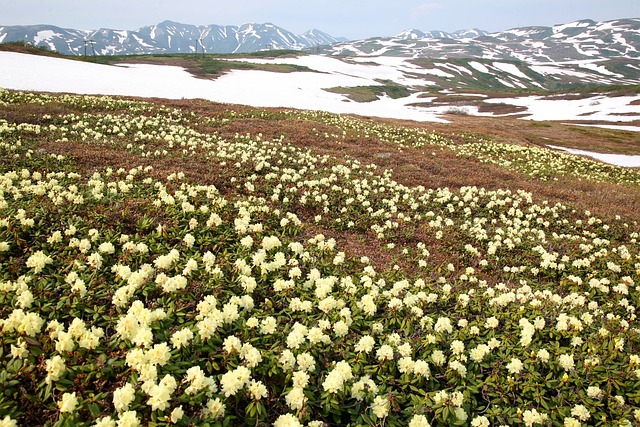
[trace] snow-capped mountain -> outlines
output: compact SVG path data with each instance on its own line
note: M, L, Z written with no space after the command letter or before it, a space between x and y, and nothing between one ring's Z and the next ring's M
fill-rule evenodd
M101 29L92 31L67 29L49 25L17 26L0 26L0 42L23 41L65 54L77 55L90 54L94 53L102 55L155 53L193 53L197 52L218 53L242 53L273 49L289 49L300 50L347 40L333 37L326 33L314 29L298 35L270 23L260 24L246 24L239 26L223 26L217 25L197 26L169 21L165 21L156 25L146 26L134 31L127 30Z
M425 32L413 29L389 38L376 38L335 44L321 48L320 52L338 57L355 57L359 60L373 62L379 57L405 57L416 69L411 73L419 74L433 86L454 90L462 87L486 89L507 88L557 89L580 85L637 85L640 81L640 18L597 22L590 20L582 20L551 27L538 26L517 28L485 35L481 31L459 32L456 36L435 32Z
M478 30L448 35L441 32L431 32L425 33L419 30L408 30L394 37L388 38L378 38L334 44L324 49L324 53L339 55L366 56L396 56L434 58L477 58L526 61L531 62L552 62L604 58L640 58L640 19L620 19L606 22L596 22L588 19L551 27L522 27L494 33L486 34Z
M23 41L38 46L44 46L49 49L57 51L62 53L69 52L73 49L78 49L82 50L84 46L84 40L88 38L92 32L80 30L66 29L50 25L31 25L29 26L0 26L0 43L15 41Z
M413 40L425 38L448 39L466 39L480 37L489 34L489 32L474 28L470 29L459 30L452 33L437 30L433 30L426 33L418 29L412 29L406 30L396 36L397 39L409 40Z
M476 28L472 28L470 29L465 29L456 31L451 34L452 38L457 39L465 39L474 38L482 36L489 34L489 32L487 31Z

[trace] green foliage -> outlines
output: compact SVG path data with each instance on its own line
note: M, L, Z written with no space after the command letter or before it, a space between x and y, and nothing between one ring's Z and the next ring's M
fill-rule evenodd
M12 51L17 52L51 56L63 56L51 51L47 45L41 45L35 46L27 42L23 41L13 41L9 42L0 43L0 51Z
M232 70L260 70L286 73L300 71L314 71L307 67L291 64L260 64L243 61L234 60L234 58L253 57L261 58L266 57L276 57L289 56L296 51L281 50L277 51L258 52L250 54L232 54L228 55L212 54L160 54L99 56L93 57L75 57L76 59L104 64L114 64L126 62L139 62L159 64L172 64L177 61L195 75L202 76L217 76Z
M329 92L344 94L350 99L357 102L370 102L378 100L380 97L385 95L393 99L396 99L409 96L411 94L411 90L406 87L387 80L381 80L379 85L348 87L338 87L324 89Z
M553 174L546 165L591 179L637 184L637 177L618 168L598 169L592 163L575 163L556 152L507 147L474 139L458 145L437 134L318 112L231 112L209 119L167 107L109 97L56 96L0 91L0 105L63 104L75 112L44 116L39 124L0 122L0 420L27 425L93 425L106 417L123 425L295 425L572 425L632 425L640 416L640 340L635 326L640 278L639 225L616 219L606 220L561 204L551 205L522 190L406 187L393 180L391 171L350 159L331 157L260 135L238 134L230 138L198 130L209 123L218 129L241 117L307 120L333 125L345 133L325 136L337 140L356 134L375 136L403 147L440 148L488 158L543 179ZM398 251L398 266L385 271L327 236L309 231L319 228L336 235L373 233L382 250ZM120 152L122 167L86 168L70 153L55 151L68 143ZM206 165L209 177L190 169L198 164ZM220 185L206 184L217 172ZM441 252L441 258L433 260L429 248Z

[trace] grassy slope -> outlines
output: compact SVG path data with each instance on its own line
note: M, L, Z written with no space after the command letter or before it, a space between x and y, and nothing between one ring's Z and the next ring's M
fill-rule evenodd
M244 58L249 57L257 58L287 56L295 54L299 55L303 53L293 51L283 50L281 51L270 51L266 53L260 52L252 54L233 54L225 55L209 54L205 55L189 54L125 55L101 56L82 58L82 60L106 64L129 63L145 63L159 65L168 65L181 66L196 76L209 78L216 77L231 70L261 70L273 72L313 71L307 67L283 64L257 64L240 61L234 61L234 58Z
M0 44L0 51L6 51L58 57L68 59L106 64L133 63L140 63L160 65L169 65L183 67L195 76L206 78L215 78L231 70L261 70L273 72L281 72L312 71L308 67L283 64L254 64L242 61L234 61L233 58L269 58L294 55L303 55L303 52L288 50L276 50L246 54L209 54L205 55L195 54L153 54L131 55L87 56L71 56L63 55L41 48L34 47L25 43L12 42Z
M571 334L553 332L557 314L581 315L585 308L547 303L524 314L517 304L491 308L477 280L499 293L514 290L523 295L523 281L536 290L547 290L564 297L575 290L622 320L631 318L618 304L620 295L608 296L570 282L570 273L589 278L609 277L616 284L625 275L639 283L637 244L640 174L537 150L543 141L582 148L639 153L640 145L631 134L590 131L554 124L539 124L503 119L453 117L450 125L406 123L215 104L202 101L155 101L151 104L86 97L42 97L4 93L0 119L23 127L2 133L1 171L78 172L78 177L61 178L63 189L51 190L75 201L71 184L81 187L97 171L106 182L105 168L123 169L116 180L132 182L131 194L105 191L105 200L94 200L87 189L84 202L55 204L34 192L17 176L4 186L21 185L24 198L3 197L10 202L0 210L10 226L0 229L0 241L10 241L10 250L0 254L4 281L16 282L21 274L32 274L35 306L47 321L56 318L68 326L75 316L100 326L109 335L96 351L62 351L69 371L52 390L43 383L44 362L55 354L55 341L43 333L26 341L29 356L18 364L10 356L10 345L19 345L19 334L4 332L0 362L6 392L0 399L0 411L30 425L95 419L98 414L113 414L112 391L134 375L121 361L132 343L114 333L116 319L126 316L127 307L112 307L114 288L123 284L105 267L99 275L86 266L87 256L72 247L55 252L47 237L78 223L80 239L89 237L88 228L98 228L100 239L122 246L121 234L149 245L149 257L117 250L113 260L104 254L106 266L125 262L135 268L176 247L184 254L177 275L190 255L198 260L205 248L214 251L225 276L215 280L198 271L184 292L163 294L152 280L134 294L151 308L166 308L168 320L154 327L155 340L162 342L184 324L197 332L193 317L197 303L209 293L223 302L242 293L235 259L252 257L233 228L234 218L242 216L240 205L269 207L252 211L253 222L262 222L266 230L252 233L257 246L263 237L276 234L283 242L304 241L314 260L295 259L305 274L317 267L324 276L355 277L357 286L366 274L394 283L424 279L427 293L442 293L443 283L453 288L435 304L419 303L434 319L449 315L456 324L461 318L481 327L490 314L500 318L501 333L485 332L475 339L462 326L451 335L436 333L435 345L422 340L429 331L418 326L410 312L387 310L390 295L380 296L378 316L366 317L356 303L363 290L359 286L355 300L340 291L335 293L353 310L353 333L339 340L338 348L306 347L316 361L303 420L316 419L339 425L376 422L372 398L359 403L346 394L329 395L321 386L336 360L349 360L358 375L369 374L393 404L387 424L403 426L414 413L424 413L433 424L451 424L455 404L437 402L436 391L465 393L465 409L473 417L482 412L494 423L515 424L521 417L516 410L538 409L560 423L577 403L587 405L595 418L610 421L632 416L632 407L639 405L637 382L628 375L629 355L640 351L637 333L600 318L581 335L590 344L571 350ZM338 320L340 316L291 312L287 302L295 296L313 300L313 291L272 292L273 283L288 274L286 270L258 277L255 317L276 316L282 332L271 340L249 333L245 323L232 323L221 337L174 353L171 364L159 371L181 377L189 366L197 363L219 382L225 372L244 362L219 350L225 335L234 335L262 350L265 362L253 372L269 389L268 413L242 395L227 400L226 421L236 424L267 423L289 410L283 399L291 380L275 361L295 320L312 326L320 319ZM454 340L463 340L469 349L497 335L504 343L498 354L481 364L468 363L469 375L463 382L449 369L431 364L431 379L410 379L399 374L395 365L350 353L362 334L370 332L374 320L385 328L376 349L395 331L414 348L411 357L427 359L434 348L455 360L450 347ZM610 251L588 271L543 269L539 276L527 272L541 263L535 245L574 261L584 256L576 241L551 234L609 239L608 249L626 245L631 251L631 261L622 261ZM573 350L578 364L567 383L559 382L564 370L555 365L538 370L519 345L518 318L544 316L548 328L536 335L534 348L548 347L554 357ZM520 208L550 225L539 225L550 236L546 244L523 229L493 258L465 225L474 217L500 221L486 227L489 236L512 229ZM199 229L210 215L150 204L160 187L142 181L146 176L163 184L176 199L214 206L224 223L215 233ZM90 287L88 300L79 299L64 278L78 266L73 259L84 260L86 270L78 270ZM72 390L84 399L75 416L58 416L55 403ZM37 248L50 252L56 262L37 275L24 265ZM195 423L208 419L195 403L207 401L203 396L188 397L179 386L180 401ZM164 423L161 411L150 411L142 391L132 405L144 422ZM506 364L513 356L527 362L528 373L506 383ZM13 289L1 294L0 318L5 320L19 303ZM345 251L345 264L334 264L336 252L320 250L317 235L335 239L337 251ZM227 204L204 200L196 185L214 185ZM607 393L603 406L584 397L585 388L596 383ZM198 218L193 233L198 240L195 253L181 242L192 218ZM394 205L405 214L415 197L420 217L408 221L387 210ZM586 354L597 354L606 370L585 373ZM38 221L34 229L20 225L18 205ZM277 218L292 211L303 224L286 228ZM314 185L327 179L320 187L330 201L313 200ZM378 275L362 272L361 257L367 256ZM140 165L154 167L137 178L126 172ZM346 200L365 187L371 193L354 203ZM596 339L600 325L611 331L611 340ZM611 350L617 337L626 339L625 352ZM385 213L380 220L367 211L365 201ZM619 276L606 268L607 260L623 266ZM434 224L439 216L451 219L453 227ZM615 394L626 396L626 406L615 407ZM297 191L295 181L282 178L299 174L303 186ZM165 178L180 171L186 176L176 182ZM638 302L636 289L626 299L634 307ZM505 201L506 207L490 207L492 200ZM399 226L385 228L385 215ZM301 192L309 191L309 202L301 202ZM468 308L457 299L472 296ZM507 271L505 266L523 266L525 270ZM466 244L480 249L480 256L469 251ZM97 365L110 363L102 376ZM464 214L465 202L473 215ZM166 232L154 231L160 223Z

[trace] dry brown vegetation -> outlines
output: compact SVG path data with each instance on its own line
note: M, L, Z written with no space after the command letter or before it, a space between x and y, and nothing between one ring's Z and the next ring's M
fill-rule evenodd
M228 138L236 134L262 134L264 138L277 138L284 134L285 142L323 154L327 154L340 159L346 156L393 170L395 180L407 186L421 185L430 188L476 186L491 189L522 189L552 203L560 202L609 217L617 214L634 220L640 211L640 190L633 188L566 177L551 184L500 167L477 162L472 159L462 158L447 150L438 151L437 157L432 155L432 147L398 149L396 144L371 137L352 136L339 140L324 137L324 133L331 134L342 132L338 128L312 121L300 120L268 120L256 118L239 118L218 129L202 127L202 131L215 131ZM633 132L574 126L552 122L534 122L510 118L478 117L462 115L448 115L446 124L383 119L367 119L372 121L400 126L415 127L436 131L453 140L463 142L464 135L475 134L497 142L540 146L551 145L571 147L600 152L640 154L640 135ZM112 147L92 147L79 143L60 143L50 142L47 150L66 154L78 159L79 165L91 171L107 166L118 167L131 167L141 161L130 154L124 155ZM192 159L180 165L175 160L155 160L154 168L159 176L180 170L224 189L226 184L224 171L211 171L206 162L199 163ZM227 116L230 111L245 114L255 109L246 106L223 104L200 100L156 100L152 102L189 111L207 117ZM51 114L67 112L69 107L20 105L6 107L0 114L0 119L16 122L37 122L39 115L47 111ZM284 109L270 109L275 113Z
M533 193L538 199L569 204L580 210L589 210L600 215L611 217L617 214L635 220L640 210L640 193L638 189L565 177L551 184L503 168L460 157L447 150L439 151L437 156L432 155L432 147L399 149L395 144L370 137L349 136L338 141L323 135L342 132L338 128L317 122L296 119L270 120L255 118L239 118L218 129L202 127L201 131L216 131L223 137L231 137L235 134L262 134L264 138L278 138L283 134L287 143L341 159L346 156L393 170L395 180L409 186L421 185L430 188L476 186L491 189L522 189ZM366 119L374 122L426 129L437 132L454 141L465 141L465 135L474 134L497 142L540 146L551 145L571 147L601 152L640 154L640 137L637 133L588 127L580 127L551 122L534 122L510 118L478 117L463 115L447 115L448 124L382 119ZM102 147L70 142L64 143L50 141L46 147L46 151L69 155L77 159L79 167L92 171L108 166L117 167L132 167L142 161L131 154L124 155L113 147ZM199 163L193 159L182 163L175 160L154 160L156 173L159 177L179 170L224 189L227 185L224 171L211 171L206 162ZM215 103L202 100L155 100L149 101L208 117L221 117L232 111L243 114L253 111L253 107ZM37 123L42 114L70 113L70 106L54 105L43 106L27 105L6 106L0 114L0 118L12 122ZM277 113L284 109L270 109Z

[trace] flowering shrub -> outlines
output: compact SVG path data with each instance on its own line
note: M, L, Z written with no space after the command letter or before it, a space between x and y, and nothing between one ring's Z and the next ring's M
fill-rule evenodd
M638 224L600 218L564 205L547 203L524 191L406 187L392 180L392 171L295 148L282 139L264 140L261 135L239 134L229 140L197 127L202 121L178 110L114 98L39 95L0 91L3 104L58 103L80 110L42 118L40 125L2 122L0 133L0 209L0 424L115 426L158 425L379 425L404 426L453 425L632 425L640 420L640 353L636 314L640 268ZM140 166L82 170L69 155L42 148L45 140L111 147L140 162ZM323 234L308 232L314 226L333 232L371 233L387 251L398 250L402 266L385 271ZM179 172L161 174L162 161L200 160L224 175L226 190ZM309 112L308 119L343 121L345 131L386 133L401 146L411 133ZM454 146L436 136L423 136L422 144ZM445 264L432 258L435 249L447 255ZM234 121L230 113L218 126Z

